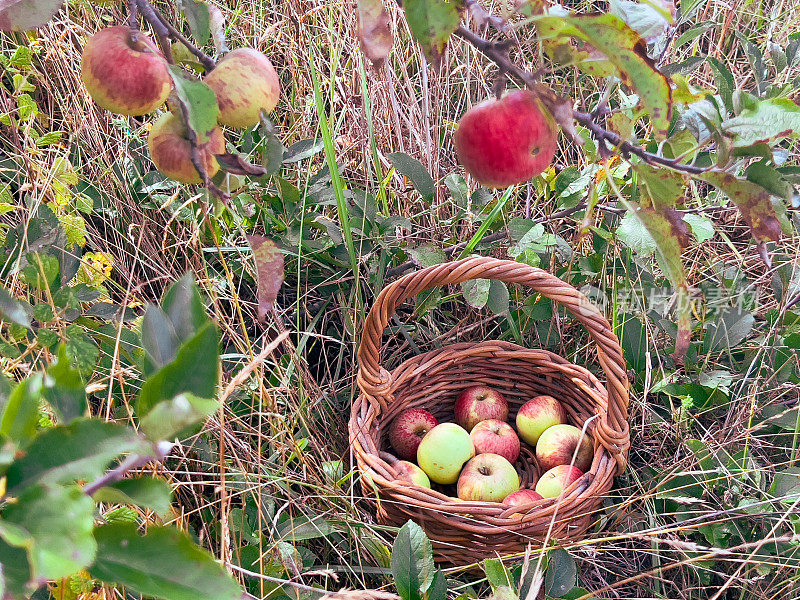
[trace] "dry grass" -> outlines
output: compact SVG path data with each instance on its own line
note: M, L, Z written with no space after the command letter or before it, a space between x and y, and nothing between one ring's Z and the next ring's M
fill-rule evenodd
M343 460L345 476L350 466L345 424L354 389L355 355L364 306L353 303L346 271L328 276L328 281L306 281L307 265L290 260L284 317L293 334L277 353L265 359L199 436L184 441L159 471L176 486L175 521L191 530L224 561L255 570L271 562L279 551L284 517L322 517L336 530L305 545L316 553L311 562L343 573L343 582L306 574L295 556L281 559L298 582L368 588L388 586L382 541L391 541L359 502L356 478L330 478L333 461ZM119 119L93 106L79 79L80 48L85 37L103 24L120 20L118 7L102 7L80 0L27 43L38 52L35 97L43 116L35 128L66 131L62 144L41 149L29 131L0 126L0 148L18 161L29 207L52 200L55 160L67 153L80 177L103 192L88 222L88 249L109 253L113 259L112 295L121 302L153 300L186 269L194 270L223 332L225 379L250 362L278 333L255 324L254 272L240 223L228 216L212 237L198 225L190 194L180 188L149 189L138 178L150 168L142 149L149 119ZM392 168L385 155L399 150L419 159L438 180L458 169L450 141L454 123L467 107L490 95L496 70L462 42L453 43L439 71L427 67L396 5L389 8L398 41L386 67L378 72L365 64L356 42L354 1L342 4L318 0L252 1L220 4L229 24L230 46L253 45L270 55L281 77L285 95L273 117L286 144L320 135L310 64L319 75L341 171L348 180L374 193ZM621 481L602 529L572 549L581 566L581 585L613 598L798 598L799 567L783 565L765 576L757 572L756 546L705 549L684 540L705 520L663 514L651 481L656 473L666 478L698 469L697 458L686 451L684 428L664 418L646 389L632 399L631 413L634 443L630 470ZM793 0L758 2L709 0L696 20L718 23L668 62L679 62L691 53L709 54L727 62L741 87L752 86L751 70L734 31L785 44L800 22ZM698 420L691 434L732 453L747 446L753 458L752 471L771 471L772 439L749 427L753 407L798 401L798 389L755 372L739 380L726 414L711 421ZM693 284L716 282L715 265L735 264L763 294L760 316L779 305L770 288L774 271L760 262L737 216L724 212L715 216L723 235L687 252L686 261ZM393 213L411 218L416 228L398 241L411 244L463 241L473 235L472 225L449 225L455 208L442 184L430 206L396 172L388 180L388 205ZM497 322L461 308L424 320L422 328L386 346L388 365L411 353L458 339L482 339L497 332ZM246 507L255 507L255 526L265 532L256 545L263 563L250 566L239 563L243 529L232 525ZM553 87L588 102L601 88L568 70L544 76ZM110 389L105 402L96 406L97 414L112 414L112 390L135 394L135 380L123 384L123 372L97 372L93 384ZM580 331L564 329L559 351L577 361L592 361L593 354ZM301 186L324 164L321 156L296 166L286 176ZM787 535L786 517L767 506L760 518L773 525L772 538ZM558 164L585 166L585 159L563 139ZM692 508L692 515L717 515L723 500L708 496ZM659 358L658 331L648 329L656 381L664 364ZM533 218L555 211L555 201L539 201L533 188ZM550 231L572 240L574 224L563 221L548 224ZM712 74L703 66L691 75L696 85L713 86ZM716 572L715 586L704 590L695 570ZM796 258L800 245L797 237L784 240L781 253ZM519 35L525 56L539 56L532 41ZM508 216L523 215L525 197L518 197ZM2 36L0 50L12 48L22 37ZM382 598L390 596L348 592L348 598ZM342 279L337 294L319 285ZM365 108L368 99L374 131L371 139ZM269 583L260 580L258 591L266 595ZM736 483L742 474L720 474ZM377 148L379 175L370 147ZM0 86L0 100L12 101ZM619 257L611 247L608 264ZM604 278L610 289L615 277Z

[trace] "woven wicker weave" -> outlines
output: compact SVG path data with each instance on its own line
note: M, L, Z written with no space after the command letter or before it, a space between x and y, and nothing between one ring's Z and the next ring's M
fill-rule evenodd
M352 445L362 476L362 487L367 497L375 497L378 521L400 526L410 518L422 525L431 539L437 560L456 565L468 564L486 557L522 551L530 542L539 543L547 537L571 541L583 535L613 482L613 477L624 470L630 444L627 418L628 382L621 347L607 320L579 291L545 271L512 261L478 257L437 265L404 276L383 289L367 317L359 352L358 384L362 392L353 405L349 427ZM445 493L416 486L397 479L388 450L386 430L394 417L407 408L422 407L430 411L441 421L453 421L453 406L460 391L473 383L485 383L501 391L509 401L511 423L521 405L535 395L549 394L563 402L572 423L581 426L591 417L587 430L594 443L595 455L591 470L566 490L560 501L542 500L520 509L489 502L465 502ZM545 350L529 349L503 341L455 344L414 357L390 372L381 367L379 353L383 332L397 307L423 290L479 278L521 284L564 306L586 327L597 348L597 356L606 378L605 388L589 371ZM524 484L532 485L537 473L532 453L525 451L517 465Z

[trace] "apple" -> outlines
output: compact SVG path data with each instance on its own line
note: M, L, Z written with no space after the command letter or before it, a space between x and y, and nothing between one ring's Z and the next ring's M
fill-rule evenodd
M567 414L563 406L553 397L546 395L540 395L526 402L519 410L516 417L516 425L520 438L531 446L535 446L541 434L548 428L554 425L566 423L567 419Z
M457 398L454 408L456 422L469 432L478 422L488 419L494 419L502 421L506 421L508 417L508 404L505 398L500 392L484 385L476 385L463 390Z
M473 428L470 435L476 454L492 453L501 455L513 464L519 456L521 447L519 439L516 433L508 423L494 419L489 419L477 423Z
M428 411L420 408L412 408L402 412L393 419L388 431L388 436L390 444L400 458L406 460L416 459L418 446L425 435L438 424L438 420Z
M463 465L475 455L474 448L468 432L455 423L441 423L429 431L423 438L417 450L417 463L433 482L441 484L451 484L457 481Z
M502 502L508 495L520 489L520 479L513 465L505 458L498 454L486 453L475 456L464 467L458 479L457 486L457 495L461 500L472 501Z
M427 488L431 487L430 480L423 470L418 466L408 461L401 460L393 465L398 474L398 478L412 484Z
M235 128L247 128L259 122L261 109L269 113L277 104L280 92L280 84L278 76L272 64L266 56L251 48L238 48L226 54L203 80L215 92L220 112L218 122L223 125Z
M153 123L148 138L148 148L154 164L158 170L171 179L188 184L204 183L201 176L195 168L191 160L191 145L187 136L187 130L182 120L172 113L164 113ZM213 176L220 168L214 155L226 153L225 142L221 129L217 127L212 130L209 141L199 148L199 155L208 175Z
M560 496L566 488L583 476L583 472L578 468L568 465L558 465L547 471L542 475L537 483L535 490L544 498L555 498Z
M129 27L120 25L103 29L88 39L83 49L81 63L81 77L88 92L99 106L114 113L133 116L146 115L166 102L172 88L172 81L166 60L153 42L141 32L136 32L137 41L134 43L131 37L132 31Z
M536 447L536 456L541 470L547 470L559 465L571 465L575 454L574 466L584 472L588 471L591 467L593 456L593 446L590 438L582 433L581 429L567 424L559 424L546 429L539 438Z
M536 94L528 90L517 90L506 93L501 99L490 99L482 102L467 111L461 118L454 136L455 149L459 160L464 167L478 182L487 187L506 187L529 180L546 169L552 161L557 147L557 133L553 119L542 105Z
M509 506L517 506L526 505L534 502L543 499L542 495L535 491L527 488L524 488L512 493L503 500L503 504Z

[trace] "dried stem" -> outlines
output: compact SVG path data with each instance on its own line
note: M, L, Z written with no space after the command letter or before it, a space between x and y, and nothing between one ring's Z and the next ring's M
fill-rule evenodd
M152 455L142 455L136 454L129 456L125 459L116 467L112 469L91 483L87 484L83 489L84 493L92 497L99 489L121 480L130 472L152 461L162 461L175 445L173 443L164 441L156 444L154 454Z
M212 70L216 65L214 59L198 48L173 25L164 16L161 12L150 4L149 0L132 0L138 8L144 19L153 27L160 39L164 36L180 42L198 59L207 71ZM167 48L162 47L166 57L167 53ZM168 57L169 62L174 62Z
M606 129L594 121L592 114L573 110L573 116L574 120L589 130L592 135L601 145L601 151L613 149L627 158L631 155L635 155L647 164L664 166L679 171L692 174L704 173L705 169L692 165L685 164L676 159L667 158L647 151L642 147L624 140L616 133ZM544 91L543 86L539 85L537 75L527 71L512 61L505 50L498 47L497 43L488 40L461 25L455 32L455 35L467 41L491 60L504 72L514 76L528 87L538 91ZM548 91L542 99L546 101L555 95Z

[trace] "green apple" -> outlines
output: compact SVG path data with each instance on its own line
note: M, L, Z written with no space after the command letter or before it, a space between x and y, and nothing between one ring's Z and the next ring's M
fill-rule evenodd
M417 450L417 463L433 482L441 484L453 484L458 480L459 474L464 464L476 454L469 434L465 429L454 423L442 423L430 430L423 438Z
M502 502L507 496L519 490L520 484L520 479L513 465L504 457L498 454L484 453L474 457L465 465L458 479L457 488L457 494L460 499L470 501Z
M418 466L408 461L401 460L393 465L397 473L399 478L412 484L427 488L432 487L429 479L425 472Z
M568 465L559 465L544 473L538 481L535 490L538 493L544 498L557 498L574 482L583 477L583 472L578 468Z

